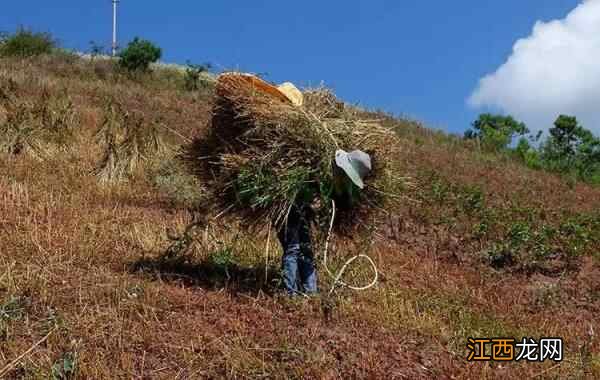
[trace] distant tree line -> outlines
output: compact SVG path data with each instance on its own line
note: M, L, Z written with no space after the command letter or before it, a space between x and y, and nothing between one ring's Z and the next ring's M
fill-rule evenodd
M600 184L600 139L589 130L580 125L575 116L559 115L549 133L542 142L542 132L532 135L525 124L516 120L511 116L495 115L487 113L481 115L472 124L472 128L465 132L465 139L478 141L484 150L499 152L506 152L515 156L531 168L550 171L563 174L589 183ZM512 144L517 138L517 144Z
M24 27L19 27L14 33L0 32L0 56L26 58L35 56L51 54L61 50L58 46L58 42L54 39L50 33L44 32L35 32ZM162 49L150 41L136 37L126 47L120 51L119 56L118 65L123 69L131 73L138 72L148 72L151 63L157 62L162 56ZM92 56L102 54L103 47L91 41L92 46L91 51Z
M48 32L37 32L24 27L19 27L14 33L0 32L0 57L14 57L24 59L44 55L73 54L67 50L60 47L58 41ZM151 65L159 61L162 56L162 49L154 43L136 36L128 45L119 51L118 59L114 60L114 67L133 78L145 78L151 71ZM201 64L194 64L188 61L187 66L182 78L182 88L187 91L203 91L209 89L212 83L206 78L212 67L209 63ZM92 58L108 54L107 48L91 40L89 53Z
M4 32L0 32L0 56L13 56L23 58L39 55L52 53L57 46L57 42L49 33L39 32L34 32L28 29L21 27L20 26L14 34Z

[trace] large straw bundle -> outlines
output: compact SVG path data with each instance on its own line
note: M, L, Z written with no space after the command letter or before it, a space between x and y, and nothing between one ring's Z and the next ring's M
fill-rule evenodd
M394 160L394 151L398 148L394 134L373 121L360 120L328 91L322 89L305 92L305 106L295 106L271 86L257 78L241 74L225 74L218 78L212 122L207 135L198 138L186 156L188 163L204 180L219 204L252 223L273 221L276 225L284 222L290 207L298 197L320 204L319 211L324 215L329 213L335 151L359 149L371 154L374 167L357 207L347 211L337 212L340 216L338 226L350 227L364 221L373 209L383 206L395 190L394 172L389 164Z

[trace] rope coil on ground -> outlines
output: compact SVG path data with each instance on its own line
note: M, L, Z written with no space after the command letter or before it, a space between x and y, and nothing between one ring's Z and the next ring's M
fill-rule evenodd
M335 289L338 284L340 285L356 291L363 291L375 286L378 281L379 273L375 263L367 254L359 254L354 256L347 260L338 272L334 275L327 265L328 252L329 244L332 232L336 210L335 201L332 199L332 214L323 254L323 265L329 275L334 281L328 294L331 294ZM349 265L360 258L368 261L373 270L374 276L372 281L368 285L362 286L353 286L348 284L341 280L342 277Z

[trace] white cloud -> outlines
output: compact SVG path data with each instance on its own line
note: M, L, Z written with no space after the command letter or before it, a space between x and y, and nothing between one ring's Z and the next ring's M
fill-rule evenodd
M600 0L586 0L578 6L563 19L536 23L530 36L517 41L508 60L493 73L482 78L467 102L472 106L498 108L527 123L531 130L547 130L559 114L576 115L583 126L600 136Z

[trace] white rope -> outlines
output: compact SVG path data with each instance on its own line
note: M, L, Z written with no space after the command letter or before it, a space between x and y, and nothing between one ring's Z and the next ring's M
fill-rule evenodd
M265 275L264 284L266 285L268 281L269 258L270 241L272 225L272 222L269 223L267 239L265 250Z
M336 285L340 285L356 291L363 291L375 286L378 281L379 274L375 263L367 254L359 254L352 257L346 261L335 276L327 266L327 255L334 222L336 210L334 199L332 201L332 214L323 254L323 264L327 272L334 281L328 294L331 294L335 289ZM374 276L372 281L368 285L362 286L353 286L346 283L341 280L342 277L349 265L360 258L367 260L373 269Z

